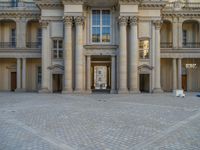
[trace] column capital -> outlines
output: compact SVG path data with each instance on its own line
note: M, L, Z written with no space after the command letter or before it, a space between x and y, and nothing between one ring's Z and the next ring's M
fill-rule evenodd
M138 17L137 16L133 16L131 17L130 18L130 25L133 26L138 24Z
M78 16L74 18L76 26L77 25L83 25L84 21L84 17L82 16Z
M47 28L47 27L49 23L49 21L45 20L41 20L39 21L42 28Z
M64 18L64 22L66 26L72 26L73 24L73 17L71 16L65 16Z
M155 26L155 29L158 30L160 30L162 23L162 21L160 20L157 20L153 21L153 22Z
M119 19L119 24L122 25L126 26L128 22L128 17L126 16L119 16L118 21Z

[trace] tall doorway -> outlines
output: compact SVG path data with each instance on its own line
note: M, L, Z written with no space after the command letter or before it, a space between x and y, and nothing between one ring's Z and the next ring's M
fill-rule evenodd
M11 91L15 91L17 87L16 84L17 84L16 81L16 72L11 72Z
M61 74L53 74L53 93L61 93L62 92L63 82L63 75Z
M187 75L182 75L182 89L185 91L187 91Z
M150 75L148 74L140 74L140 92L147 93L151 92L150 91Z

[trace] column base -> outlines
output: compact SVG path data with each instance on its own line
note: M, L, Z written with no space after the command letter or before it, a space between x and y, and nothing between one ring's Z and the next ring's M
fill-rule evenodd
M118 90L118 94L129 94L129 91L125 89L123 90Z
M74 92L72 93L77 94L82 94L86 93L82 90L74 90Z
M117 94L117 91L116 90L112 90L111 89L110 94Z
M163 93L163 90L160 88L155 88L154 90L153 88L153 93Z
M73 94L73 90L71 89L63 89L62 92L62 94Z
M19 88L14 91L16 92L25 92L25 90L23 89L19 89Z
M39 93L52 93L47 89L49 88L42 88L42 89L37 92Z
M132 89L134 90L130 90L129 93L132 94L140 94L141 92L137 89Z
M88 94L92 94L92 90L87 90L83 93Z

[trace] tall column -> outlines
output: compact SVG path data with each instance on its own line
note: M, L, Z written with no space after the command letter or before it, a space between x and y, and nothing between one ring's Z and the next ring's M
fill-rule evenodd
M17 58L17 87L16 91L21 91L21 58Z
M178 89L181 90L182 88L182 60L180 57L178 60Z
M47 36L48 32L47 33L48 22L46 21L41 21L42 29L42 81L41 90L38 92L42 93L46 93L50 92L48 88L48 82L51 82L48 79L48 64L47 58L49 57L48 48L48 34Z
M173 48L177 48L178 46L178 25L177 18L173 18L172 29L173 27L172 33L173 31Z
M23 58L22 61L22 87L23 91L26 91L26 58Z
M25 18L21 18L23 19L17 19L16 24L16 44L18 48L25 48L26 46L26 22Z
M122 16L120 16L119 19L120 30L119 43L120 41L119 46L119 86L118 93L121 94L126 94L128 93L127 84L127 27L128 17Z
M131 43L130 48L130 69L129 67L130 71L129 79L130 85L130 93L139 93L138 80L138 55L139 57L138 48L138 36L137 25L138 21L137 17L131 17L130 20L130 31L131 29L130 33L131 35L130 39Z
M115 56L111 56L111 62L112 60L111 65L111 92L109 93L114 94L116 93L116 60Z
M76 39L75 56L75 93L82 93L83 91L83 70L84 72L83 67L83 17L81 16L79 16L75 18L76 30Z
M178 39L179 45L178 45L180 49L182 47L183 39L183 34L182 36L183 31L182 26L183 22L179 19L178 26L178 37L179 41Z
M65 47L64 54L64 68L65 66L64 75L64 87L62 93L66 94L68 93L72 93L73 89L72 91L73 80L72 75L73 75L72 64L73 59L72 52L72 32L73 18L69 16L66 16L64 21L65 23L65 38L64 45L65 43L64 49Z
M153 91L154 93L158 93L163 92L161 88L160 75L161 75L160 72L160 32L161 22L162 21L158 20L154 22L155 26L155 40L156 38L155 43L155 86Z
M173 90L174 92L177 88L177 67L176 58L173 58Z
M90 93L91 93L91 56L87 56L87 92Z

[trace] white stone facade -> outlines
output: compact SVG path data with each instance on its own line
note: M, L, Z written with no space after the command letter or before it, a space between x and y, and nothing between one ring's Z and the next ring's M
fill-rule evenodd
M46 0L26 1L21 0L13 2L8 0L4 2L0 2L0 91L19 91L62 92L63 94L72 93L89 93L98 90L106 84L106 88L101 88L112 93L129 94L144 92L159 92L172 91L178 89L183 89L189 91L200 91L200 3L175 1L175 2L152 0L64 0ZM97 82L95 76L95 71L97 67L103 68L108 70L99 73L103 78L98 78L100 85L96 86Z

